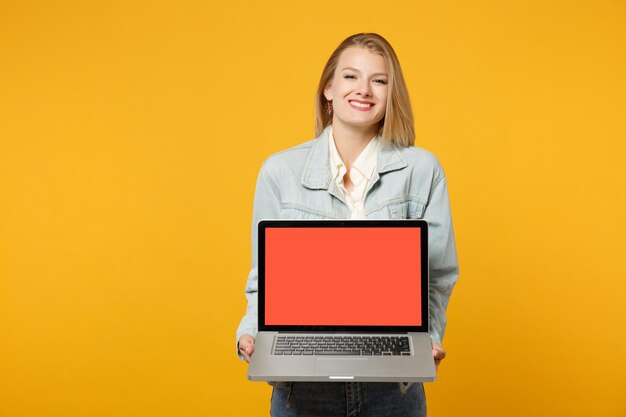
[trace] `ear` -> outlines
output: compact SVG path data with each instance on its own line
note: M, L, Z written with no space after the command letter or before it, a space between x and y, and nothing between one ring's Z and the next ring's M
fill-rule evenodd
M329 101L332 101L333 97L332 99L331 84L330 82L329 82L324 89L324 94L325 98Z

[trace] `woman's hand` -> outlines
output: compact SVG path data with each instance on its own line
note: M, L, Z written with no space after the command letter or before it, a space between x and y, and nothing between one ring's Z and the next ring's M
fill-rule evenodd
M240 338L238 342L238 347L239 351L244 357L246 362L249 362L252 354L254 350L254 339L251 335L243 334Z
M442 359L446 358L446 353L442 346L436 343L432 343L432 352L435 362L436 367L438 367Z
M251 356L254 351L254 338L249 335L245 334L240 337L238 344L239 348L239 352L245 357L246 362L249 362ZM446 353L442 346L433 342L432 347L432 353L435 361L435 365L438 367L442 359L446 358Z

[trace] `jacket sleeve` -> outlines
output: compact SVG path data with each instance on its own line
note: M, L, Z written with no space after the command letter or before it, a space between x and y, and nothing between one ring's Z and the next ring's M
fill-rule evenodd
M458 262L450 209L446 179L441 167L437 166L428 202L425 209L423 217L429 224L429 311L430 317L429 332L434 342L441 344L444 335L446 324L446 310L451 293L459 274Z
M241 320L236 333L236 342L237 344L241 335L246 334L256 337L258 329L258 319L257 315L258 309L258 257L257 253L258 245L258 222L263 219L278 219L280 214L280 197L277 186L270 177L270 171L267 160L260 170L257 181L254 200L252 224L251 237L252 254L251 268L248 277L245 289L245 293L247 300L247 305L246 312ZM237 350L239 357L243 360L243 356Z

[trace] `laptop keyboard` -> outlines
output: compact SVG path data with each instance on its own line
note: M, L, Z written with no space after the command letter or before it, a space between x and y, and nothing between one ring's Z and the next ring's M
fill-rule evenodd
M353 356L410 356L409 338L405 336L286 336L276 336L273 355L330 355Z

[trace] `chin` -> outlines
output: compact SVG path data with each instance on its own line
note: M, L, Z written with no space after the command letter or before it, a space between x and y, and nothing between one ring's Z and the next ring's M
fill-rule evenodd
M354 118L340 119L337 121L347 127L352 128L358 129L369 128L375 125L378 130L380 122L383 118L373 118L369 117L367 118Z
M380 120L373 121L371 120L364 121L360 120L362 121L355 121L354 123L350 123L351 126L362 128L376 126L377 129L380 121Z

